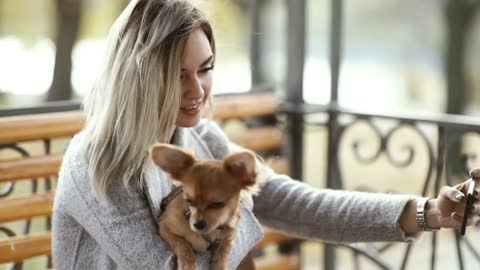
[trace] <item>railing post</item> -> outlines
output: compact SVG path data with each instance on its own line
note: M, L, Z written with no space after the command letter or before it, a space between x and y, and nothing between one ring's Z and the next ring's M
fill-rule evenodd
M293 106L294 110L287 115L287 134L286 153L289 160L290 174L295 179L302 180L303 176L302 170L303 168L303 133L304 129L303 122L303 113L300 111L303 104L303 75L304 69L305 47L306 33L305 29L306 19L306 0L286 0L288 12L287 35L287 49L288 53L287 60L287 89L286 102Z
M262 32L261 17L263 9L264 1L260 0L249 0L250 26L250 59L251 81L252 88L256 85L265 83L264 68L262 57L262 44L261 40Z
M341 55L342 5L342 0L331 0L331 14L330 37L330 61L331 83L331 94L328 124L327 123L328 130L327 177L326 175L327 187L337 189L342 187L340 180L338 169L338 142L337 138L338 132L338 125L337 120L338 114L337 110L338 100L338 90L340 69ZM325 244L324 253L324 270L330 270L335 269L336 256L334 245L329 244Z
M287 87L286 102L294 108L286 114L286 137L285 154L288 158L290 175L294 179L303 180L303 150L304 122L302 110L303 103L303 78L304 66L306 33L305 29L306 15L306 0L286 0L287 6L287 72L286 76L287 80ZM299 251L299 245L280 246L280 252L285 251Z

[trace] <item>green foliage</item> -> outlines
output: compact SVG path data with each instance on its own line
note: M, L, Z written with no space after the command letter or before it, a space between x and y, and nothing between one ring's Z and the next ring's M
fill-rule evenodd
M115 0L94 0L86 1L84 0L83 7L80 30L80 39L87 38L103 37L103 36L107 35L110 28L113 23L123 9L125 1Z
M0 3L0 35L13 35L22 39L27 46L31 46L41 38L54 36L55 30L55 4L53 0L2 0Z
M6 104L7 102L7 93L1 89L0 90L0 106L2 106Z
M220 49L220 54L224 55L223 57L230 55L236 55L246 53L248 53L249 43L249 18L246 10L242 9L240 5L236 4L234 0L210 0L207 6L201 7L208 12L210 16L216 36L218 46Z

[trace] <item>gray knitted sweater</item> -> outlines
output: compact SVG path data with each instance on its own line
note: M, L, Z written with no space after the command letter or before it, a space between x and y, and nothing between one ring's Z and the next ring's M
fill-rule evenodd
M86 163L82 155L82 133L73 138L66 152L61 169L54 203L53 224L53 255L55 269L100 269L104 270L117 269L132 270L137 269L173 269L175 257L159 236L156 225L156 219L160 213L160 201L171 191L171 184L166 175L149 160L144 164L145 186L127 191L120 182L116 185L112 185L109 191L112 203L107 206L100 205L92 192ZM260 224L301 237L319 239L332 242L386 241L409 241L399 227L399 217L410 196L375 194L327 190L319 190L285 176L273 173L270 169L264 168L265 183L259 193L254 198L254 206L253 210L242 207L238 231L233 249L229 259L231 267L236 267L249 250L262 238L263 234ZM193 151L198 159L219 159L236 148L226 137L218 126L204 122L193 128L177 128L173 142L177 145ZM200 269L208 269L209 253L198 254ZM207 131L203 132L205 125L209 125Z

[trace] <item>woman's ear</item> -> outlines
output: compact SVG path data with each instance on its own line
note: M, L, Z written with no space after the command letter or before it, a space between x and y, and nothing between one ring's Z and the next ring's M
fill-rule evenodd
M242 188L249 186L253 186L256 182L256 163L255 156L250 152L247 151L231 154L224 159L224 169L233 176L241 181Z
M166 172L170 174L175 180L181 181L186 171L195 163L195 159L193 155L189 153L178 147L167 144L156 144L151 147L150 152L150 156L156 165Z

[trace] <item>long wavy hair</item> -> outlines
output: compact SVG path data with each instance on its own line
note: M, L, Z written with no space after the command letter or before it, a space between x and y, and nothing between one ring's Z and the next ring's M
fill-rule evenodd
M200 27L205 33L210 43L213 52L215 53L215 43L211 25L205 15L189 1L183 0L132 0L116 21L110 30L105 65L92 90L84 101L84 109L87 115L83 145L84 155L88 164L92 187L99 201L108 202L108 186L121 180L127 189L131 181L138 181L142 187L143 165L147 157L148 149L154 142L169 142L173 134L181 100L181 90L180 79L182 54L189 34Z

